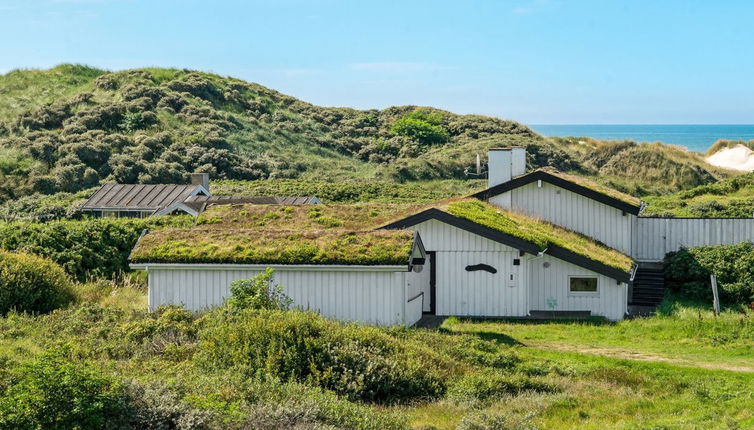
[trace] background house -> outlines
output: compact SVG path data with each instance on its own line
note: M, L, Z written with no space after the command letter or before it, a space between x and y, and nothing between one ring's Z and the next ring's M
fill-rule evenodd
M107 184L98 189L80 208L82 214L97 218L104 217L118 217L141 218L177 214L185 214L196 216L212 205L246 204L244 203L259 204L293 205L310 204L321 204L320 200L315 197L295 197L261 196L254 197L240 196L212 196L209 190L209 173L192 173L190 185L180 185L112 184Z

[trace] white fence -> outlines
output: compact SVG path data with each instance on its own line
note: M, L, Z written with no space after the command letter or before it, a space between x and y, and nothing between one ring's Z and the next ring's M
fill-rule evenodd
M683 247L689 247L707 245L734 244L747 240L754 241L754 218L738 219L673 218L647 218L639 217L634 231L633 248L632 256L639 261L658 261L663 259L666 253L678 250Z

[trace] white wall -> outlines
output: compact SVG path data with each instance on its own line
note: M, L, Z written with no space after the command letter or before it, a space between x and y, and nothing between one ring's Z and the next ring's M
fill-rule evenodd
M673 218L645 218L639 217L637 221L632 255L636 260L645 261L661 261L668 252L676 251L683 247L689 247L707 245L736 244L747 240L754 241L754 219L731 219Z
M611 320L619 320L623 318L626 312L627 300L627 287L624 283L619 284L613 279L561 260L546 255L542 257L528 257L529 285L529 300L530 310L585 311L591 311L592 315L603 316ZM598 293L569 293L569 276L596 276L598 280ZM554 309L549 306L548 301L553 299L556 304ZM549 263L549 267L545 268L545 263Z
M630 214L623 215L621 210L611 207L549 183L542 181L539 188L537 181L491 198L489 202L504 209L510 200L510 208L535 218L541 219L571 230L579 232L602 242L608 246L618 250L628 255L632 249L631 245L633 224L636 217Z
M439 251L436 255L437 269L436 276L436 295L437 299L436 314L441 315L476 316L524 316L528 315L526 282L522 278L523 266L513 266L513 259L523 260L516 250L511 251ZM495 274L485 271L465 271L466 266L480 264L488 264L497 270Z
M524 260L516 249L436 220L430 220L411 227L419 232L426 251L436 251L436 295L437 299L436 315L495 316L523 316L528 314ZM467 272L464 267L481 263L488 264L497 269L496 275L483 271ZM513 259L520 259L522 266L513 266ZM511 282L510 275L514 278Z
M421 298L408 302L421 287L414 273L395 271L324 271L286 270L277 266L274 277L274 283L284 286L286 294L293 300L294 306L319 312L324 316L346 321L353 321L376 325L413 324L421 317ZM169 266L149 265L149 307L151 311L164 304L179 304L191 310L199 310L222 304L229 293L229 285L233 280L253 277L264 268L239 268L230 270L214 265L173 268Z

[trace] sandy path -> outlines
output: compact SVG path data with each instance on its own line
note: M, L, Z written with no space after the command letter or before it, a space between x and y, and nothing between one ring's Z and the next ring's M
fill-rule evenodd
M678 358L671 358L664 356L611 347L596 347L558 343L540 342L534 342L532 343L527 343L526 346L541 349L548 349L569 352L574 352L623 359L642 361L666 363L676 365L709 369L716 370L724 370L749 373L754 373L754 367L731 365L723 363L696 362Z

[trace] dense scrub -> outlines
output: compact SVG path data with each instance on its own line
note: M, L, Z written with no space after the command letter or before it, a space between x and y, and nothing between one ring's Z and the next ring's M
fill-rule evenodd
M159 228L166 225L180 226L192 224L191 217L163 217L146 219L106 219L75 221L54 221L46 223L27 222L23 221L4 223L0 222L0 249L22 251L47 257L59 264L73 277L81 281L91 277L111 277L128 269L128 256L144 228Z
M295 178L337 182L358 179L355 189L372 180L401 181L474 178L475 155L484 157L491 147L526 146L530 168L547 166L595 177L628 193L643 194L673 191L709 183L728 174L705 163L699 156L675 147L619 142L601 142L590 139L547 139L537 135L527 127L512 121L476 115L459 115L433 108L408 106L374 110L317 107L259 85L207 73L172 69L141 69L110 73L89 67L64 65L45 71L16 71L0 76L0 203L33 194L73 193L109 181L124 183L173 183L185 181L191 171L209 172L213 178L245 180ZM367 186L366 194L374 194L375 187Z
M65 305L73 300L73 294L69 278L62 268L49 260L29 254L15 253L0 250L0 316L11 310L22 312L49 312Z
M669 289L683 297L701 300L711 303L712 295L710 275L714 273L717 277L721 301L731 304L751 305L754 301L754 244L749 241L734 245L703 246L680 250L667 256L665 262L665 274L666 284Z
M749 218L754 214L754 173L747 173L711 184L700 186L665 196L647 198L648 206L644 212L645 215L650 215L672 217L713 217L734 218L738 217Z

